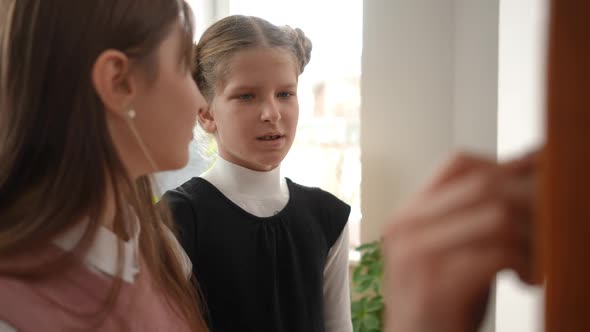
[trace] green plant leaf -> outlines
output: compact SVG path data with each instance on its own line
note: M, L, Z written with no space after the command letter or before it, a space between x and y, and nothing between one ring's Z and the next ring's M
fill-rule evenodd
M362 301L353 301L351 304L351 311L352 315L356 315L357 316L362 312L364 308L364 303L363 305Z
M357 290L359 293L363 293L369 289L370 288L372 284L372 280L368 279L370 280L363 280L359 285L357 288Z
M353 331L356 332L361 332L360 328L362 323L360 322L362 321L357 320L353 320Z
M354 331L363 332L379 332L381 327L381 314L383 310L383 299L380 292L383 272L383 264L380 244L378 241L364 244L356 249L361 253L361 259L353 271L352 282L354 287L353 291L357 293L353 298L359 299L351 302L351 312L353 323Z
M383 310L383 300L381 296L375 296L368 301L365 309L366 309L367 312L372 313L379 312L382 308Z
M378 247L378 242L371 242L363 244L359 246L354 250L361 251L373 250Z
M382 274L382 263L379 261L375 261L371 263L368 268L368 274L369 274L376 277L380 277Z
M376 282L372 285L373 287L372 288L374 293L376 294L380 294L381 292L381 282Z
M365 256L362 256L360 261L359 264L359 265L361 269L365 269L374 261L373 258L368 255L363 255Z
M370 314L366 316L366 317L363 321L364 324L367 330L380 329L381 325L380 317L376 314Z
M360 282L360 278L362 277L363 273L364 266L360 266L360 265L356 267L353 272L353 281L355 284Z
M368 256L370 258L371 262L381 262L381 256L379 251L373 251L375 252L371 252Z
M376 279L373 276L369 275L364 274L366 275L361 275L359 278L359 283L367 282L368 281L372 281Z

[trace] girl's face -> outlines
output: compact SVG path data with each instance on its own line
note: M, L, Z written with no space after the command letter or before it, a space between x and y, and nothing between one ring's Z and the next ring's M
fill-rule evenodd
M221 157L231 162L256 171L269 171L278 166L291 148L296 133L299 111L297 92L298 74L296 65L290 53L282 49L258 47L242 50L233 55L228 65L229 72L224 81L217 89L209 110L200 112L200 120L204 128L215 135Z
M199 109L206 107L206 103L194 81L191 76L190 69L180 61L182 49L181 44L182 33L180 29L176 29L161 43L157 54L159 66L155 80L139 89L134 105L137 115L135 121L139 133L159 170L177 169L184 166L188 161L188 146L193 137L193 130L196 123L196 117Z
M206 107L206 103L191 76L189 66L181 61L183 33L182 28L178 24L161 43L153 55L155 66L146 70L145 65L134 66L133 61L129 61L129 70L124 72L126 62L117 60L117 55L109 55L108 50L97 62L95 66L95 84L109 112L109 128L119 154L131 175L135 177L157 171L176 169L184 166L188 162L189 146L199 110ZM126 108L134 110L135 116L131 121L123 115ZM128 74L126 80L118 80L119 72Z

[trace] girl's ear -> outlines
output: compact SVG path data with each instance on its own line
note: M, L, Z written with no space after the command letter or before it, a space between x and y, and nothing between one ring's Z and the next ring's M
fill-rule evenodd
M125 115L122 111L128 109L132 103L136 90L136 83L131 73L129 60L126 55L119 51L113 50L106 50L99 55L92 68L91 77L94 86L99 97L105 106L106 110L118 116Z
M198 119L200 123L207 133L211 134L215 134L216 130L216 125L214 117L210 107L209 106L199 110L198 115Z

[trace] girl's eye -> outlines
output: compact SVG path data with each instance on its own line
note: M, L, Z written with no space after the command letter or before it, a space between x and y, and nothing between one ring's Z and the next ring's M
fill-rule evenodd
M254 95L252 94L242 94L237 97L240 100L250 100L254 98Z
M281 92L276 95L280 98L287 98L293 96L294 96L294 94L289 92Z

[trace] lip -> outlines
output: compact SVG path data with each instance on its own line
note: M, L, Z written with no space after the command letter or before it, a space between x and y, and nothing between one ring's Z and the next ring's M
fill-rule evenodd
M257 144L261 147L265 149L269 149L273 150L280 149L285 146L286 140L286 136L278 134L274 134L276 135L265 135L257 137L256 140ZM267 140L261 139L261 138L267 136L277 136L279 137L275 139Z
M264 134L257 137L255 138L259 140L264 137L273 136L280 136L282 139L285 135L277 131L273 131L265 133Z

